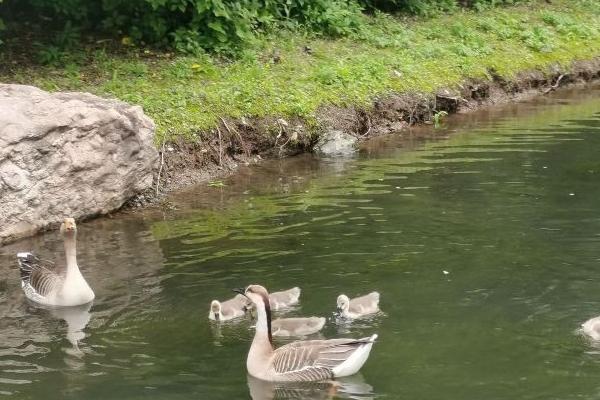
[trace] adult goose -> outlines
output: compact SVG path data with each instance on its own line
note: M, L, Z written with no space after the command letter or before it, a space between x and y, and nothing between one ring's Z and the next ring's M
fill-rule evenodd
M268 381L320 381L340 377L352 375L359 371L368 358L371 348L377 337L376 333L369 338L353 339L343 339L296 341L275 349L273 347L271 325L271 312L269 302L269 295L266 289L259 285L250 285L245 290L241 289L235 290L250 299L256 307L257 313L257 319L255 335L247 357L247 370L251 376Z
M249 303L247 298L239 294L233 298L222 302L214 299L211 303L209 315L208 314L209 319L219 321L225 321L244 316Z
M583 333L590 337L594 340L600 340L600 317L596 317L591 319L582 324L582 329Z
M292 336L304 336L313 334L319 332L323 327L325 325L326 319L322 317L305 317L301 318L280 318L272 321L272 335L275 336L285 337Z
M81 305L91 302L95 297L94 293L82 275L77 264L76 251L76 238L77 228L73 218L65 218L60 227L60 231L63 236L66 256L66 268L60 272L51 269L52 263L44 262L30 252L18 253L17 258L20 270L22 288L27 298L39 304L50 306L74 306Z
M339 295L337 299L337 309L343 317L353 319L362 317L369 314L375 313L379 311L379 302L380 294L377 292L373 292L364 296L350 299L344 294Z

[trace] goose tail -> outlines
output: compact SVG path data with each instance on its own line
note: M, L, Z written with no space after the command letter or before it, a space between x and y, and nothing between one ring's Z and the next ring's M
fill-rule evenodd
M38 260L32 253L28 252L21 252L17 254L17 259L19 267L21 280L23 285L29 284L30 282L31 276L35 268L35 266Z

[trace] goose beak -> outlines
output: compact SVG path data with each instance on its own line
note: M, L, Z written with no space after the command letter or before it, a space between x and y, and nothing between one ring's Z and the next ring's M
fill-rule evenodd
M342 313L342 308L341 307L337 307L337 313L341 315Z
M215 320L219 321L220 320L220 316L219 313L214 313Z
M235 288L237 289L232 289L233 292L240 294L246 297L248 297L245 294L245 288Z

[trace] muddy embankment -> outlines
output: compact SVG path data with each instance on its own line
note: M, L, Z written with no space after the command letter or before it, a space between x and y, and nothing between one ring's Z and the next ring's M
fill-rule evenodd
M403 135L407 128L417 124L433 123L436 114L444 112L448 114L467 112L549 93L560 87L588 82L600 79L600 57L593 60L573 62L569 69L557 66L545 71L530 71L519 74L514 79L506 80L493 71L489 71L489 79L469 79L458 87L442 89L434 94L411 93L391 94L376 98L370 108L358 108L324 107L318 112L316 125L300 119L285 120L278 117L231 120L221 119L218 127L206 132L199 132L195 141L184 140L164 143L159 149L161 157L160 166L155 176L153 188L129 201L126 207L139 207L159 199L162 194L188 186L225 176L233 172L239 164L255 163L266 157L282 157L312 151L320 136L329 131L343 131L355 137L360 141L376 136L388 134Z

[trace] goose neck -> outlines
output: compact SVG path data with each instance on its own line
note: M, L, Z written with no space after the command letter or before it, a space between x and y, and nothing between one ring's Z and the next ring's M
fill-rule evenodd
M67 274L78 270L76 254L76 235L73 231L72 233L66 233L64 237L64 244L66 259L67 270Z
M267 342L272 348L272 340L271 317L271 312L269 303L263 303L256 306L257 314L256 331L254 341Z

